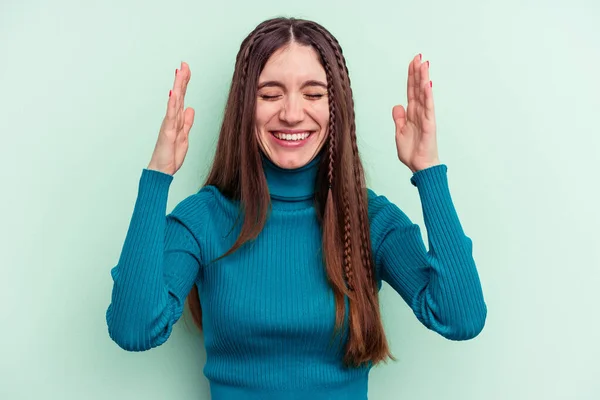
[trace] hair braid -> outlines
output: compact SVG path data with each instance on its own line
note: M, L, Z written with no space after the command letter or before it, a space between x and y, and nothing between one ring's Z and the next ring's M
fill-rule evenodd
M348 285L348 289L353 292L354 289L353 279L352 256L351 233L350 207L347 192L345 191L343 195L344 211L344 263L346 278Z
M319 52L324 63L328 85L328 102L330 111L329 132L329 169L328 173L329 185L329 190L332 190L334 164L335 144L335 121L336 113L334 100L333 79L333 74L331 68L325 56L325 52L320 44L314 42L314 46ZM350 208L347 191L344 184L342 196L344 209L344 259L343 259L346 282L350 291L354 291L353 278L352 250L351 237L351 223Z
M243 98L244 91L245 89L249 63L248 62L249 56L256 41L266 34L266 33L274 28L265 27L265 28L257 30L249 39L244 52L241 58L241 69L240 84L239 89L241 98Z
M351 124L350 131L353 155L355 174L354 172L356 196L358 200L361 241L360 251L363 264L367 271L367 277L373 291L376 292L376 285L373 278L373 267L371 261L371 254L369 250L369 242L366 233L367 228L364 216L367 212L363 198L361 177L364 175L358 171L360 169L356 131L355 115L353 97L349 73L342 51L341 47L335 38L330 36L338 64L341 70L345 71L344 79L347 79L347 86L350 91L348 98L351 104L350 109L351 114L350 117Z
M240 79L240 94L242 97L246 86L246 82L249 64L248 62L254 46L257 41L264 36L277 30L285 26L285 21L281 20L279 23L271 24L261 24L251 33L246 42L244 52L238 53L238 59L235 61L241 62L240 67L241 74Z
M346 73L341 75L341 79L348 82L342 87L348 87L350 92L347 95L350 102L350 118L351 124L350 131L354 164L355 188L359 211L358 214L359 218L361 239L360 253L364 268L366 268L368 281L371 285L371 291L376 292L376 284L373 278L373 269L366 231L367 228L364 216L367 211L363 199L361 175L358 170L360 166L358 162L358 149L356 133L356 129L354 105L349 72L343 55L343 51L337 39L322 27L316 25L315 29L321 33L329 42L334 52L337 63L340 70Z
M335 139L333 134L335 127L335 123L333 122L335 117L335 106L333 105L330 96L329 105L330 112L329 135L329 140L328 155L329 159L328 168L328 188L331 192L333 184L334 158L335 148Z

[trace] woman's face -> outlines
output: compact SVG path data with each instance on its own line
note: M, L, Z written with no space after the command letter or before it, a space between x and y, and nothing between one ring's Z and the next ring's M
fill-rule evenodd
M259 78L256 111L256 130L260 147L273 163L282 168L291 169L302 167L311 161L323 146L328 130L329 113L326 74L318 59L318 55L313 48L292 43L274 53L267 62Z

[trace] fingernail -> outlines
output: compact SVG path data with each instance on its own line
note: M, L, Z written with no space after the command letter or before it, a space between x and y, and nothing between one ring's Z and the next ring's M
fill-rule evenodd
M169 97L171 97L172 91L171 89L169 92Z
M429 61L427 61L427 66L429 69Z
M430 81L430 87L432 87L432 81Z
M421 62L422 60L422 54L421 53L419 54L420 60Z
M175 73L176 77L178 73L178 69L176 69Z

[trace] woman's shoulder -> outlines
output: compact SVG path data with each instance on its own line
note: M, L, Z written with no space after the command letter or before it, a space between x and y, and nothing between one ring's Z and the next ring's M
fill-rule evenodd
M176 218L187 225L191 229L206 225L213 221L236 216L238 212L238 207L236 202L228 198L221 193L217 187L210 185L206 185L201 188L195 193L185 198L177 204L169 216Z
M412 225L412 221L409 218L401 209L398 205L391 201L384 195L379 194L367 187L368 203L368 210L370 225L372 230L384 232L400 226L408 226Z
M372 188L367 188L368 210L370 215L375 214L379 212L384 208L389 205L393 203L388 200L386 196L378 194Z
M374 216L387 212L391 209L398 208L398 206L391 201L384 195L379 194L372 189L367 187L368 208L369 216Z

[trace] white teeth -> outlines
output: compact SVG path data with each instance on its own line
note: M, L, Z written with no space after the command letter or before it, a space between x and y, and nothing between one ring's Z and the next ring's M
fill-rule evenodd
M294 141L303 140L307 138L310 134L310 133L287 134L286 134L278 132L274 132L273 135L279 139L289 141Z

